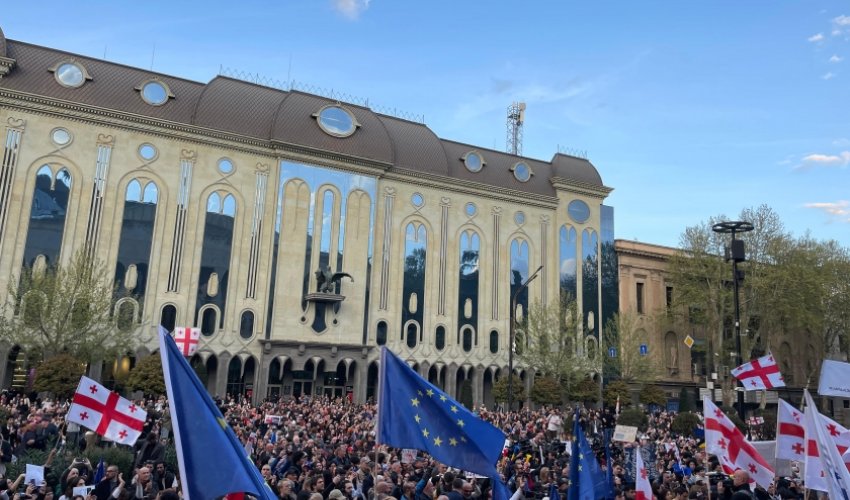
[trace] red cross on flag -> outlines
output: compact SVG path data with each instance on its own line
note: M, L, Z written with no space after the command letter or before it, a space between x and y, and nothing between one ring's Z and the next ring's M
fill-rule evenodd
M201 333L200 328L196 327L176 327L174 331L174 339L178 348L185 358L193 355L197 349Z
M751 481L767 489L775 476L773 469L746 439L743 434L709 398L705 397L703 401L706 451L717 456L725 471L730 474L738 469L743 469L749 473Z
M767 355L742 365L732 370L731 374L742 383L744 390L748 391L753 390L763 390L784 387L785 383L775 359L771 354Z
M793 406L779 398L777 417L776 452L776 458L798 461L802 461L805 457L805 429L803 419L803 413L794 408Z
M107 438L121 444L133 445L141 434L147 415L145 411L130 401L121 397L117 393L110 391L96 381L83 376L79 384L70 407L66 416L67 421L74 422L86 427Z
M807 488L819 491L828 492L828 483L825 474L823 461L819 447L816 429L809 429L808 425L815 425L815 418L808 422L804 421L804 425L807 443L805 461L805 481ZM843 454L850 449L850 434L847 429L825 415L820 414L817 420L823 426L824 434L837 448L839 454ZM846 464L850 457L844 457L844 463L850 470L850 464Z
M636 464L637 476L635 488L635 500L653 500L654 498L647 470L643 461L642 455L639 446L635 455L636 459Z
M837 429L836 424L819 413L815 404L808 390L804 390L805 401L806 405L804 419L809 449L813 445L820 452L816 460L806 460L806 488L811 489L817 489L821 491L826 491L830 499L850 499L850 473L841 455L840 446L835 441L840 434L836 434ZM809 472L808 467L814 463L818 463L821 468L818 475L823 484L818 483L816 487L809 483ZM821 486L826 488L821 490Z

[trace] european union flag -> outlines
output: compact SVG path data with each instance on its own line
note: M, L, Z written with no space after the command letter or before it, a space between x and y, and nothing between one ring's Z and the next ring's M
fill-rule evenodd
M168 397L178 461L185 500L203 500L223 497L230 493L248 493L261 500L272 500L276 497L264 483L256 466L248 459L242 446L189 364L180 352L171 336L160 326L160 347L164 379Z
M505 443L505 436L499 429L477 417L438 388L429 383L412 370L406 363L384 347L381 355L377 428L377 439L379 443L401 448L415 448L426 452L444 464L491 478L496 483L501 483L495 465L499 459ZM506 489L494 486L494 498L500 497Z
M568 491L568 500L596 500L606 497L608 488L605 475L600 469L598 462L580 426L577 413L575 418L570 466L570 487Z

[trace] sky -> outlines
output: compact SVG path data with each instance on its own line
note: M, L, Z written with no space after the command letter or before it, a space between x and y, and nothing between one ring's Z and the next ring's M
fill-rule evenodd
M615 237L677 247L684 229L720 215L735 220L742 209L767 204L779 214L789 233L850 244L850 4L845 0L776 1L772 0L604 1L549 0L519 1L296 0L221 2L170 1L110 2L44 0L37 5L14 1L3 7L0 23L6 37L207 83L222 71L254 75L269 81L294 82L304 90L336 91L367 101L376 109L392 109L421 118L441 138L505 151L507 107L514 101L526 102L523 155L548 161L559 151L587 156L613 191L604 203L615 207Z

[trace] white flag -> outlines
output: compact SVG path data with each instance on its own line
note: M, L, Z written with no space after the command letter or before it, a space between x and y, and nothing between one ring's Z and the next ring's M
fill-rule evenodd
M121 397L90 378L83 376L79 384L71 405L66 416L66 421L78 423L109 439L122 444L133 445L141 434L147 415L145 411L130 401Z
M843 398L850 398L850 363L841 362L832 360L823 360L821 370L819 381L818 394L822 396L835 396Z
M805 414L807 431L812 433L811 437L815 438L820 454L820 461L822 465L829 498L839 500L845 500L850 499L850 473L844 463L837 447L832 441L822 416L818 412L810 394L805 390L806 409Z

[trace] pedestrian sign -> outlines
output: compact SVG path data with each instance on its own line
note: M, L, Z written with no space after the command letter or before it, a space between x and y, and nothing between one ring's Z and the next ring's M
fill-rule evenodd
M617 349L614 347L610 347L608 351L609 357L612 358L616 358L617 354Z
M639 351L641 356L646 356L648 353L648 348L647 344L641 344L640 347L640 351Z

